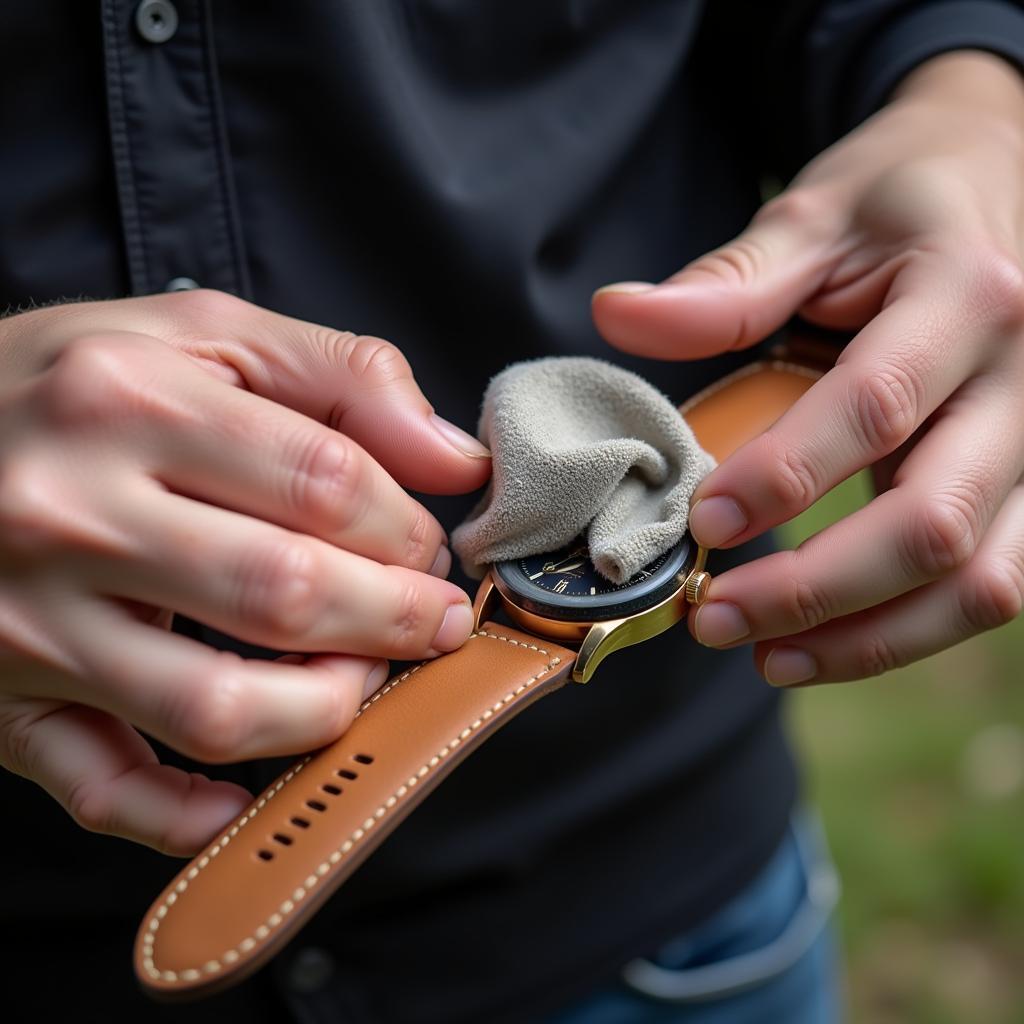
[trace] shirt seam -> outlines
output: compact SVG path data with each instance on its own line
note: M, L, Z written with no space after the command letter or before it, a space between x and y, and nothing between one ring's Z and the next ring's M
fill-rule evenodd
M111 134L111 147L132 294L146 294L149 290L149 279L145 243L136 191L130 140L125 121L126 104L121 47L121 36L118 25L116 0L104 0L102 13L104 44L107 61L107 82L108 118Z

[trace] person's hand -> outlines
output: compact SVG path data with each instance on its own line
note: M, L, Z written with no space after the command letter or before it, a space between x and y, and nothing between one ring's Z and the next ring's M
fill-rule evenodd
M469 636L472 619L468 595L445 579L450 566L446 535L434 518L399 485L434 493L460 493L478 488L490 473L489 453L471 437L434 414L394 345L279 316L222 293L198 292L51 307L0 320L0 765L43 785L85 828L130 838L169 853L191 854L252 799L242 788L160 764L139 729L201 762L216 763L300 752L331 742L347 728L361 702L385 680L388 658L422 658L458 648ZM303 653L270 661L240 658L168 631L174 611L253 643Z
M797 515L845 477L874 465L878 495L866 506L800 545L733 569L713 579L708 603L690 614L690 629L702 643L720 648L755 641L755 661L769 683L783 685L856 679L902 666L1018 616L1024 597L1024 242L1024 80L1012 67L994 56L965 52L935 58L909 75L887 107L811 163L780 196L766 204L741 236L657 286L625 283L596 293L594 319L608 341L626 351L663 358L697 358L752 345L797 313L818 325L858 331L835 367L768 431L737 451L702 482L694 496L690 529L706 547L732 547Z

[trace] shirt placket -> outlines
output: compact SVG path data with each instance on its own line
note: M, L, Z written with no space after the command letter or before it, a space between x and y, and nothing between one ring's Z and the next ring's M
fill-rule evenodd
M101 0L110 137L132 294L138 295L199 285L251 297L219 87L209 0L142 0L141 4L118 0Z

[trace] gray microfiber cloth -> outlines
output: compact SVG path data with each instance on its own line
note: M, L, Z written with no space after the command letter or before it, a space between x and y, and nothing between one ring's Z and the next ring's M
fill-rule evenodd
M479 578L491 562L557 550L585 531L591 558L600 574L621 584L681 539L687 524L690 496L714 463L670 400L636 374L599 360L581 357L543 358L512 365L491 380L485 395L477 434L493 453L493 477L481 502L452 535L452 545L468 575Z

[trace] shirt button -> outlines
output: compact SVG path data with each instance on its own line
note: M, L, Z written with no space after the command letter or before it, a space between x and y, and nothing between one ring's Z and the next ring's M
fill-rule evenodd
M319 947L308 947L298 951L289 965L286 976L288 987L298 994L307 994L315 992L324 987L334 974L335 962L330 953Z
M174 5L168 0L142 0L136 11L135 18L136 29L142 38L151 43L165 43L173 37L178 27L178 14Z
M164 288L164 292L173 292L197 289L201 286L193 279L188 277L176 277L167 282Z

